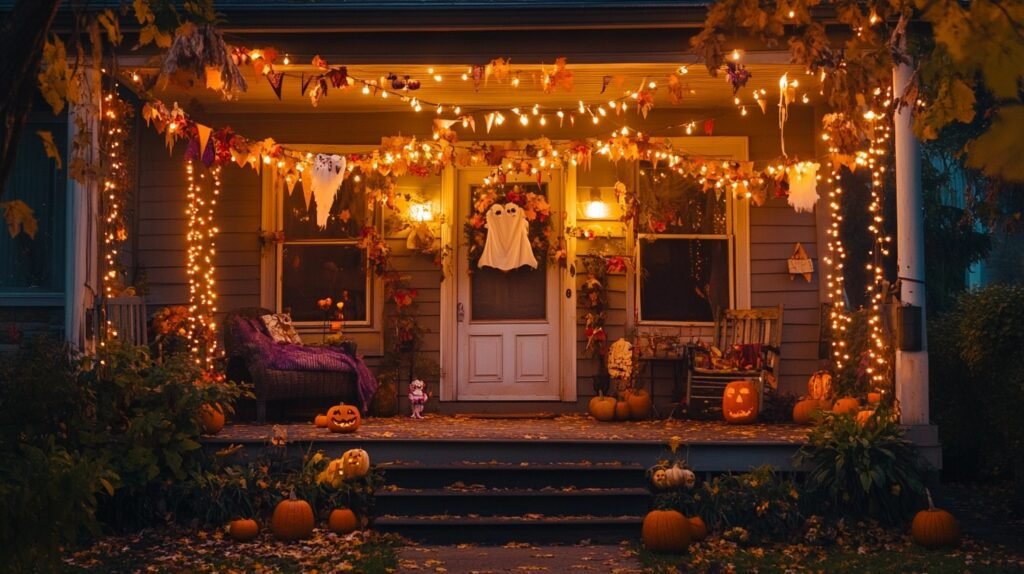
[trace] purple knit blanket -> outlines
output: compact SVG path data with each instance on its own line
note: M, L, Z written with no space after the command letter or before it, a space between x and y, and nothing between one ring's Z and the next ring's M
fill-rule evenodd
M362 411L366 411L378 385L373 375L362 360L334 347L309 347L297 344L277 343L252 323L259 320L241 319L236 323L241 340L249 352L254 354L268 369L288 371L313 371L355 373Z

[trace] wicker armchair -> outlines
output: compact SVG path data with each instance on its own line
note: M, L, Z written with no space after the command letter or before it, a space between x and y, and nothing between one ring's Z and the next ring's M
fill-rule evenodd
M318 371L288 371L269 368L261 354L248 351L242 334L236 328L235 317L257 318L274 312L262 308L252 307L239 309L227 314L223 323L224 344L228 361L227 368L228 376L233 380L252 382L257 403L257 423L264 423L266 418L266 401L303 398L326 398L335 402L342 401L358 405L358 396L356 379L354 373Z

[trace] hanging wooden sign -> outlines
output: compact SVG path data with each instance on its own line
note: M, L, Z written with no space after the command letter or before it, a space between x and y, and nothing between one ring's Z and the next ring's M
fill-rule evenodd
M813 265L813 261L808 255L802 244L798 242L795 246L793 254L788 260L788 271L793 279L798 275L802 275L807 282L811 281L812 275L814 270Z

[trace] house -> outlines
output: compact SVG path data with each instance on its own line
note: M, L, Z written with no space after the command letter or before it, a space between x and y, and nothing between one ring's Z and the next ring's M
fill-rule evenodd
M124 284L145 283L147 311L187 303L190 164L198 177L210 177L200 161L186 162L189 145L152 129L154 102L158 97L166 114L180 111L211 131L229 127L252 142L265 142L251 157L232 158L243 167L224 166L218 197L207 222L218 229L211 254L218 314L244 307L290 310L304 339L325 336L325 317L316 302L343 300L344 336L354 339L370 365L379 365L387 350L395 292L366 263L374 244L363 241L362 228L374 228L391 252L390 264L408 290L416 290L416 321L424 333L416 352L440 365L440 378L428 381L445 411L579 411L594 393L592 377L601 368L588 352L580 297L591 255L606 264L604 328L609 342L636 331L641 341L674 340L677 344L708 337L718 308L783 307L779 387L783 392L802 394L809 375L820 368L824 304L830 299L825 260L832 223L825 184L812 211L799 212L773 193L751 198L732 187L704 190L693 178L680 177L670 155L686 159L688 173L709 165L712 170L758 171L785 158L820 162L828 145L822 140L821 119L828 109L818 92L818 78L789 63L787 54L751 42L735 46L747 78L711 77L686 49L702 20L703 2L409 2L396 0L307 3L218 0L227 23L220 27L230 45L245 48L240 61L249 89L234 100L203 87L157 86L143 96L157 70L146 55L123 54L124 91L139 93L134 124L135 191L126 207L129 240L119 254L127 271ZM101 290L102 248L88 214L97 215L77 185L27 151L21 159L29 171L51 177L44 186L15 177L9 189L15 196L35 201L50 259L0 242L7 262L0 287L0 323L9 329L61 329L71 342L86 344L86 310ZM548 243L531 251L564 251L565 261L505 272L480 266L475 237L466 227L496 176L534 195L529 221L547 217L528 239ZM327 196L305 187L294 169L301 156L276 154L274 145L315 157L349 158L381 151L382 140L399 136L429 143L455 135L467 159L414 175L407 172L386 183L365 159ZM910 245L920 242L919 200L905 122L896 128L900 196L900 276L921 276ZM897 394L906 424L927 425L927 351L899 351ZM624 224L616 190L657 198L659 209ZM660 407L678 399L670 368L650 379ZM570 143L625 138L622 148L591 146L577 158L566 159ZM788 271L798 243L814 263L808 279ZM664 161L653 161L633 146L640 142L667 150ZM249 65L273 48L270 77ZM904 302L917 302L913 281L904 281ZM58 125L54 135L72 137L73 121ZM633 264L607 266L608 258L622 256ZM385 140L397 150L412 140Z

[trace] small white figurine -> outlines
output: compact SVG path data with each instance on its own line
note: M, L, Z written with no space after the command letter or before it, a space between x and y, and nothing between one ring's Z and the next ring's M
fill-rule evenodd
M425 382L419 379L415 379L410 383L408 388L409 392L408 397L411 407L411 418L422 419L425 405L430 396L425 390Z

